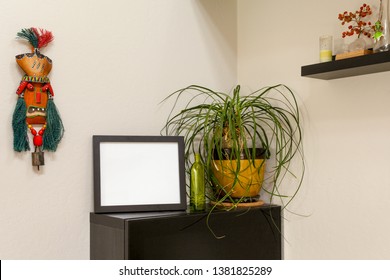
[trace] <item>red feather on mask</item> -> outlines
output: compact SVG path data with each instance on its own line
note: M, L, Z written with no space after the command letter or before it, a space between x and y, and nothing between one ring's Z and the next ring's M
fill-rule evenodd
M44 29L40 29L33 27L31 29L34 33L36 36L38 40L38 48L42 48L47 46L49 43L53 41L54 37L51 32Z

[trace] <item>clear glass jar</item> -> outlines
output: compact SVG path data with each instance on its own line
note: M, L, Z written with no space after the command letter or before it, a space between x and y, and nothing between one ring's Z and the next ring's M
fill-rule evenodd
M373 50L374 52L378 52L389 51L390 49L390 36L389 17L388 19L389 13L389 0L381 0L380 3L380 7L378 21L377 23L380 23L380 27L382 29L378 31L382 32L382 35L376 41L374 44Z

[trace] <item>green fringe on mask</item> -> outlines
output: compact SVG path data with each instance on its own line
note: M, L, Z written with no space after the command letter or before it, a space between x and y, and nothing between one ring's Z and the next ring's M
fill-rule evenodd
M58 111L52 99L49 99L47 104L46 113L46 127L45 131L43 135L43 150L52 151L56 151L57 147L63 136L64 132L64 127Z
M18 98L18 99L13 115L12 121L12 125L14 137L13 145L15 151L20 152L30 150L28 137L27 133L26 112L26 106L25 102L23 98Z

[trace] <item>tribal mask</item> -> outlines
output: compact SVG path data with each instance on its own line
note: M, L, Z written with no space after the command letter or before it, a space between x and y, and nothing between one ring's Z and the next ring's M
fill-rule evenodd
M50 58L40 53L40 49L46 46L53 40L53 36L51 32L46 30L34 28L23 29L17 34L18 38L26 39L31 45L33 52L17 55L16 62L25 73L16 92L18 96L18 100L14 111L12 123L14 135L14 150L20 152L30 150L29 142L27 133L28 129L32 133L35 150L32 155L32 162L33 166L37 166L44 165L43 150L56 151L58 145L64 133L64 128L59 114L53 100L54 94L48 75L52 68L52 62ZM37 133L36 127L40 125L40 129Z

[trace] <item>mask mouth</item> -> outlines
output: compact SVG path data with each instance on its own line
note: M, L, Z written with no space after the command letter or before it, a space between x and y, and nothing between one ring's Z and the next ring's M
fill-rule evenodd
M32 118L40 116L42 117L46 117L46 109L43 107L33 106L29 106L27 109L26 117L28 118Z

